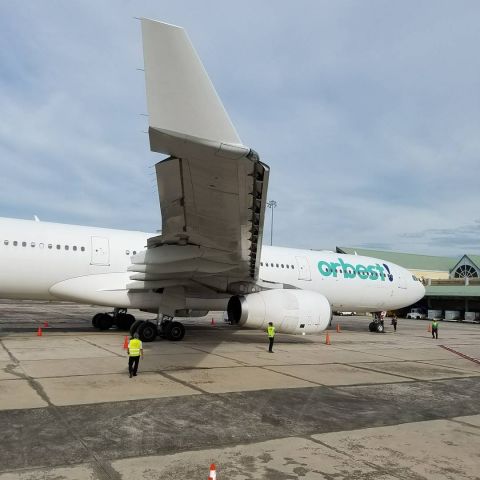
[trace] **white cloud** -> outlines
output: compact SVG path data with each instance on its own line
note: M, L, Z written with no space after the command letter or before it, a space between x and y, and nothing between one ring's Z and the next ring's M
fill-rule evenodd
M160 158L149 152L145 130L145 104L142 65L140 26L133 16L150 16L186 27L243 139L271 166L270 197L279 201L275 216L275 244L314 248L341 245L389 245L392 249L456 254L466 245L464 228L478 218L479 139L480 65L475 61L480 37L477 22L480 6L475 2L428 1L411 3L303 1L299 3L246 1L235 6L218 1L160 4L154 1L56 2L3 3L0 7L0 42L7 47L0 50L0 164L1 170L0 215L30 218L33 212L47 220L132 229L156 230L160 218L155 181L150 167ZM480 246L475 249L475 229L468 233L469 252L480 252ZM438 231L459 231L440 241ZM264 232L269 235L269 218Z

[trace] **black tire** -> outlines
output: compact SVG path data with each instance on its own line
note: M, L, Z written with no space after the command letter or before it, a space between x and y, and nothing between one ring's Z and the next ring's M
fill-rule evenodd
M111 328L113 324L113 318L109 315L105 313L102 313L98 318L96 322L98 328L103 331L103 330L107 330Z
M137 332L139 335L141 341L144 342L150 342L154 341L157 335L157 328L155 324L151 322L147 321L145 321L138 327Z
M116 323L118 328L122 330L129 331L131 327L135 321L135 317L133 315L127 314L118 314L116 318Z
M376 326L376 331L379 333L384 333L384 326L380 323L379 322Z
M166 333L166 338L171 341L179 341L183 339L185 335L185 328L182 323L174 321L172 322L171 322L168 329Z
M98 319L104 314L100 313L98 313L94 315L92 319L92 326L96 328L100 328L98 326Z
M370 322L369 327L369 331L372 332L376 331L376 326L375 322Z
M144 320L137 320L131 325L130 330L130 335L133 337L136 332L141 324L145 322Z
M129 330L132 326L136 320L134 316L130 314L125 314L126 330Z

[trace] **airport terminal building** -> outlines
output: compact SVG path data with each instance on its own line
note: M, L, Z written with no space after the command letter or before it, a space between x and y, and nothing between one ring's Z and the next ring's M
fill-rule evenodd
M455 311L459 313L460 319L475 320L480 321L480 255L473 255L465 254L458 258L412 254L351 247L336 247L337 253L356 254L378 258L395 263L409 270L416 276L422 280L426 288L426 296L416 305L429 310Z

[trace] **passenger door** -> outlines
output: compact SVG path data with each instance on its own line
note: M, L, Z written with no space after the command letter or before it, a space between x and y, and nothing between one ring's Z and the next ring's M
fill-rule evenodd
M301 280L305 280L310 281L311 279L311 275L307 257L301 256L296 256L297 267L298 271L298 279Z
M108 238L102 237L91 237L91 264L94 265L109 266L109 242Z

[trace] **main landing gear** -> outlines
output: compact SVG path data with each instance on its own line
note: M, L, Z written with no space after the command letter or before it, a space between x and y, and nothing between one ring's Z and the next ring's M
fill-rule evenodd
M113 312L109 313L99 313L95 315L92 319L92 325L100 330L106 330L110 329L114 324L121 330L129 330L135 321L135 317L132 315L127 313L126 309L115 308Z
M133 337L134 333L138 333L140 338L143 342L152 342L158 336L173 341L179 341L183 339L185 335L185 328L183 324L177 321L175 321L170 317L163 316L163 318L156 321L156 322L140 320L135 321L130 328L130 333Z

